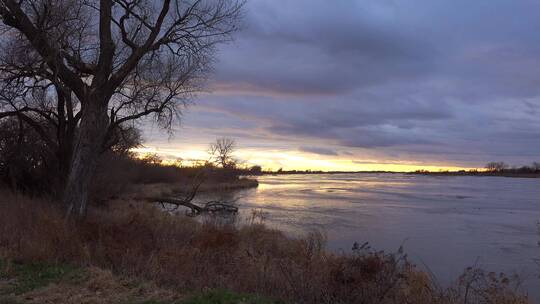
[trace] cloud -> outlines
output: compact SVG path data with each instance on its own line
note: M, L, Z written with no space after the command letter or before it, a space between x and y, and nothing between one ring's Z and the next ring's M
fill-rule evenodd
M239 34L236 43L221 50L221 61L216 70L216 81L222 85L248 86L263 91L268 90L298 94L337 94L386 81L423 74L433 68L435 61L435 50L430 46L428 41L419 40L413 31L401 31L398 24L379 26L388 18L381 14L376 19L372 12L385 10L385 6L381 6L372 1L370 7L353 1L342 1L331 4L325 1L297 1L287 3L263 0L249 2L246 31Z
M338 154L335 150L326 148L316 147L299 147L298 151L309 153L320 155L331 156L337 156Z
M195 135L184 132L180 134L200 141L222 136L232 135L245 145L281 149L300 147L307 152L324 155L322 147L330 152L347 151L355 155L364 154L398 162L421 159L425 161L448 161L457 164L474 165L497 159L519 163L540 158L540 119L540 36L535 29L540 28L540 2L531 0L515 1L499 0L487 1L437 1L427 0L405 1L381 0L300 0L290 1L259 0L247 2L245 30L238 35L235 42L219 50L215 67L216 73L210 85L215 93L200 95L193 110L186 115L185 130L197 130Z

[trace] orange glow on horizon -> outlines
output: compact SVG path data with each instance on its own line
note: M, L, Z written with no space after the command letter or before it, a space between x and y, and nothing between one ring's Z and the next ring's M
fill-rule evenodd
M358 162L350 157L346 158L337 156L321 156L297 151L275 150L239 149L235 154L236 158L239 159L241 164L248 166L259 165L265 170L275 171L279 169L305 171L305 170L322 171L378 171L401 172L413 172L419 170L425 170L434 172L441 171L478 170L482 172L483 168L465 167L443 164L424 164L413 162L398 161L392 162L372 160L364 162ZM166 164L180 164L187 166L206 161L210 158L207 152L201 149L164 149L160 148L146 147L131 150L139 155L150 154L155 154L161 157Z

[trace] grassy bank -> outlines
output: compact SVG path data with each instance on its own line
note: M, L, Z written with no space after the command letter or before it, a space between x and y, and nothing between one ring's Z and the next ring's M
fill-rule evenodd
M129 277L114 275L111 271L93 267L74 267L67 264L37 263L18 263L8 260L0 260L0 304L47 303L61 303L78 304L82 303L169 304L211 304L215 303L232 304L236 303L253 304L276 304L280 302L253 295L245 294L239 294L223 290L210 290L190 295L179 292L171 288L160 287L151 282Z
M111 288L120 298L111 298L107 303L182 303L250 303L270 303L263 298L290 303L527 303L527 299L517 294L512 280L470 268L451 288L440 289L428 276L411 265L402 251L392 254L373 251L366 247L357 245L349 252L334 254L325 250L324 237L319 233L314 232L302 238L290 238L279 231L267 228L256 220L240 225L223 224L218 221L200 222L190 218L165 214L148 204L130 200L110 201L106 206L91 209L86 221L82 223L66 223L53 202L33 199L3 191L0 196L0 255L3 261L2 289L7 285L9 290L3 294L4 301L29 301L36 294L45 297L60 293L54 303L73 303L61 297L83 295L94 284L111 281ZM45 269L42 276L33 272L35 265L49 265ZM208 290L229 290L220 294L208 294ZM105 303L89 300L81 303ZM241 294L258 295L249 297Z
M153 184L137 184L131 186L124 196L129 197L158 196L182 196L193 191L193 183L185 183L181 184L173 183L157 183ZM229 191L254 188L258 187L259 183L256 179L248 178L238 178L238 179L227 181L211 181L204 183L198 188L197 193L217 193Z

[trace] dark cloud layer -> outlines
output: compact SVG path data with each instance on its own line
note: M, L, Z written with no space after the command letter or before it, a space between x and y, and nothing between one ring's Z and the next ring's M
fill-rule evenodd
M299 151L313 154L322 155L333 156L337 156L338 154L337 152L331 149L318 147L299 147Z
M433 68L436 50L431 46L429 41L421 41L413 31L400 31L399 24L379 26L380 18L374 17L372 11L376 9L385 9L374 1L368 5L350 1L329 2L325 1L253 1L249 4L245 32L240 34L235 47L226 49L222 55L222 63L218 69L218 80L224 82L243 83L248 82L256 87L270 89L282 92L329 94L336 94L389 80L421 75Z
M342 150L374 151L386 159L404 160L421 158L426 161L450 162L459 165L479 165L488 160L503 159L517 164L540 159L540 2L531 0L513 1L424 0L406 1L380 0L294 0L251 0L246 7L245 30L239 33L236 42L221 49L212 85L214 94L202 96L197 102L197 117L188 118L193 127L205 128L212 134L227 133L245 137L245 143L284 142L293 143L299 151L324 155L341 155ZM221 117L210 120L203 117Z

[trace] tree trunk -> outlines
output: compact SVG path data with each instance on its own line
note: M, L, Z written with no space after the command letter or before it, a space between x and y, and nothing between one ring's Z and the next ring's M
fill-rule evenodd
M76 136L71 164L64 192L63 200L67 209L67 218L74 217L81 218L85 217L88 203L88 193L91 182L96 169L108 124L107 110L106 103L102 102L103 98L92 98L90 102L86 102L83 111L81 119L80 127Z
M73 141L68 141L60 144L57 153L59 178L60 187L65 186L68 178L72 163L72 157Z
M58 121L57 132L57 139L58 147L56 153L58 161L59 179L59 187L65 187L69 174L71 166L74 146L75 129L77 128L77 124L73 117L71 92L66 93L65 91L56 86L57 97L58 101L57 108ZM65 108L69 109L67 112Z

